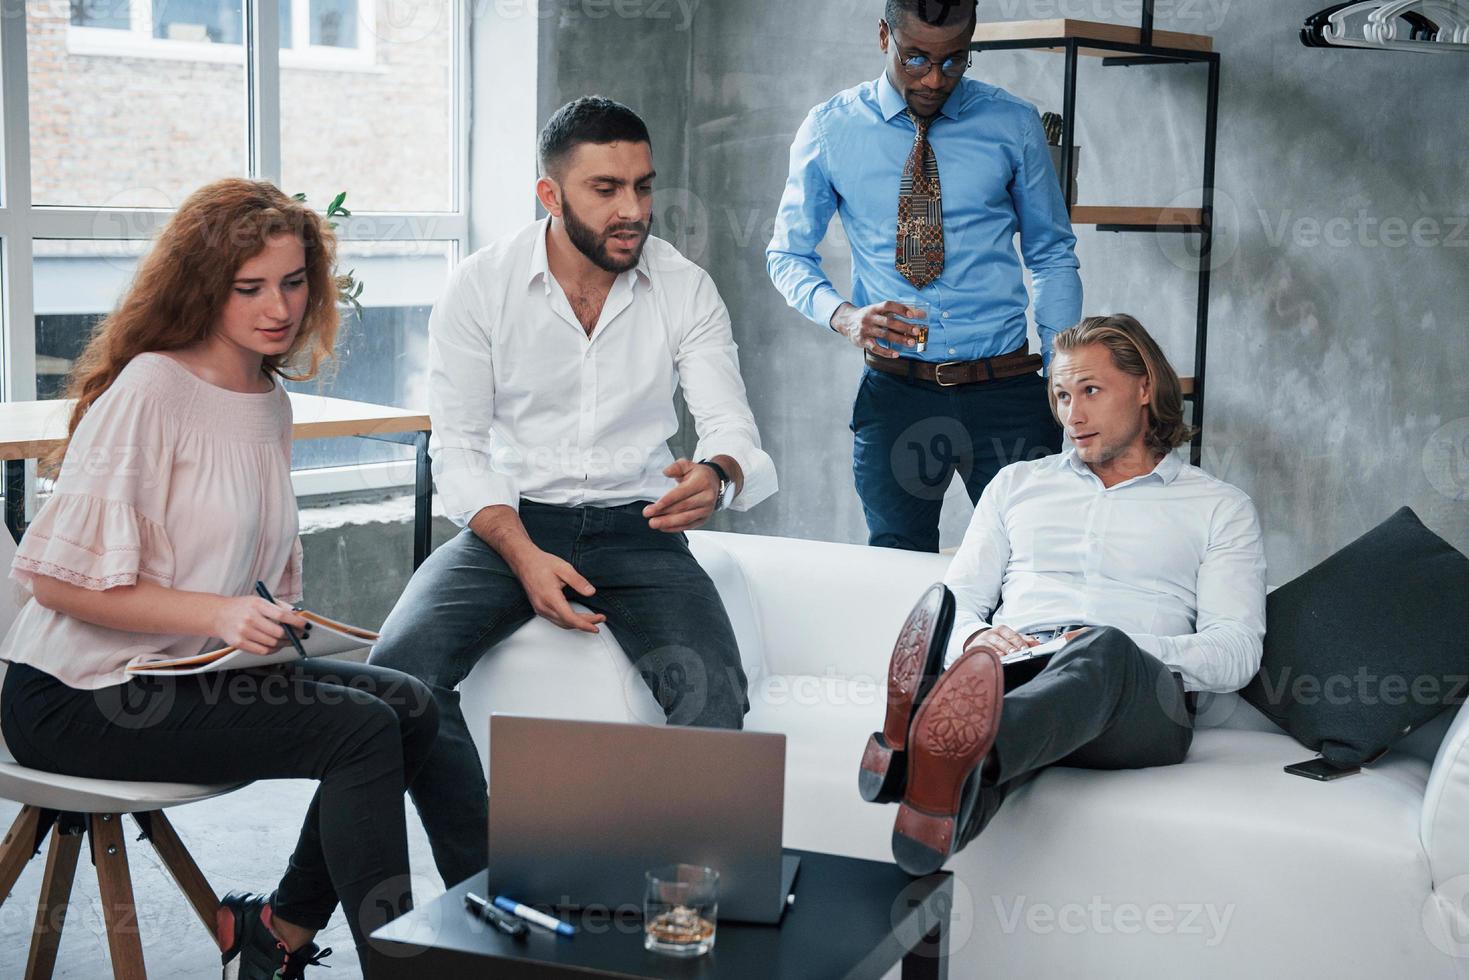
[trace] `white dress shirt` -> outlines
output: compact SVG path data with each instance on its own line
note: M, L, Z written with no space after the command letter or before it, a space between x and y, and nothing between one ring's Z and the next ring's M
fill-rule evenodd
M431 449L436 487L449 517L463 527L482 508L496 504L518 508L521 498L553 505L610 507L659 498L677 483L661 473L674 459L666 443L680 428L673 395L680 386L698 434L695 460L728 454L743 469L744 485L731 508L744 511L777 491L774 461L763 451L739 369L729 314L708 274L661 239L650 237L637 267L617 276L590 338L547 265L548 218L474 253L455 269L429 323Z
M1182 677L1186 690L1224 692L1240 690L1259 670L1265 626L1266 567L1258 516L1246 493L1169 454L1149 473L1108 488L1070 449L1066 453L1004 467L984 491L945 582L955 594L958 608L946 664L959 656L966 640L982 628L1005 625L1023 634L1071 624L1116 627Z

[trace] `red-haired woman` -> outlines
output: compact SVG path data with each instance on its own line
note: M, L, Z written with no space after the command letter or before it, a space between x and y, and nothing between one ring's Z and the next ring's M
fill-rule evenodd
M395 671L353 663L316 661L180 678L132 678L127 666L199 652L213 637L260 655L281 645L285 627L307 624L288 607L253 595L257 580L286 602L299 600L301 584L297 515L290 476L292 411L281 381L311 378L332 352L338 325L333 267L336 241L319 217L269 184L230 178L191 194L160 235L120 305L98 328L75 369L68 394L77 399L54 492L22 540L11 572L32 594L0 648L0 661L8 662L0 703L0 731L16 761L33 768L86 777L195 783L309 777L320 781L293 854L273 895L232 894L224 899L217 930L229 977L296 977L326 954L311 941L341 903L360 953L371 930L412 906L402 793L432 745L438 725L433 700L423 684Z

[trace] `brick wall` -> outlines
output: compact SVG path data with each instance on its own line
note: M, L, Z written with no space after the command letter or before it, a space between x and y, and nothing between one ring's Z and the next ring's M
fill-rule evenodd
M35 203L119 207L176 205L188 192L210 179L246 173L246 101L243 53L234 64L111 54L82 54L68 49L69 3L27 3L33 186ZM305 191L319 208L335 190L348 190L348 206L361 210L445 210L451 206L452 3L414 5L419 14L408 23L395 23L393 4L380 0L375 32L360 24L359 38L376 40L372 66L356 69L282 66L282 183L288 192Z

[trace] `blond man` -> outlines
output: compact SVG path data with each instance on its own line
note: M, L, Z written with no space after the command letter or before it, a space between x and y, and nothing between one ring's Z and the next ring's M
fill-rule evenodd
M1242 688L1259 669L1265 625L1265 562L1257 513L1246 493L1184 462L1175 452L1193 433L1184 422L1180 381L1147 331L1132 316L1091 317L1057 336L1049 386L1050 404L1071 445L1064 454L1005 467L985 490L945 581L955 598L956 612L948 644L931 643L927 660L894 658L885 729L871 741L862 766L863 795L875 802L901 801L892 838L895 859L912 874L928 874L980 833L1013 788L1051 764L1110 770L1182 763L1192 740L1194 691L1227 692ZM1006 692L1001 659L1057 638L1064 644L1034 677Z

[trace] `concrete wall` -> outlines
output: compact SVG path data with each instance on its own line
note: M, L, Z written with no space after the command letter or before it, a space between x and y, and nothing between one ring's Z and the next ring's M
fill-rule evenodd
M1213 295L1205 468L1251 492L1263 515L1273 582L1287 580L1406 503L1459 548L1469 550L1469 354L1463 317L1469 300L1469 135L1451 112L1469 85L1469 57L1305 49L1295 37L1302 21L1322 0L1286 0L1269 4L1202 0L1159 4L1159 28L1213 34L1224 63L1218 168L1220 237ZM702 0L687 32L673 19L616 15L590 19L584 0L565 0L560 17L542 21L541 118L567 98L595 90L624 99L645 114L655 132L661 189L691 215L681 244L714 275L734 315L745 375L763 435L780 468L782 492L752 513L719 518L723 527L822 539L865 541L865 528L850 477L850 406L860 372L858 351L791 312L765 277L763 253L784 179L789 142L809 106L882 70L875 39L880 0L832 0L793 7L777 0ZM1088 58L1081 73L1082 204L1190 204L1198 202L1205 89L1204 67L1105 68ZM1186 238L1110 235L1079 231L1088 313L1131 311L1151 327L1182 372L1191 374L1195 285ZM1051 110L1061 108L1061 58L1031 53L985 53L970 72ZM982 0L982 18L1017 19L1059 16L1131 22L1138 4L1118 0ZM955 486L944 524L946 545L957 543L970 509ZM833 280L845 289L849 272L838 225L826 248Z

